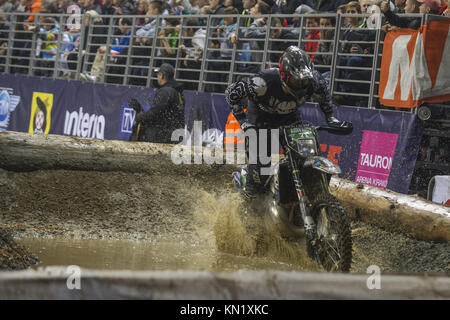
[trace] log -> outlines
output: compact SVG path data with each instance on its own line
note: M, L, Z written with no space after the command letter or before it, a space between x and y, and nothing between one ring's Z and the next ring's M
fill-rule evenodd
M204 147L184 147L185 151L189 152L185 158L185 162L178 165L171 160L175 145L157 144L142 142L131 142L115 140L105 140L56 135L36 135L25 133L0 131L0 168L11 171L22 172L40 170L71 170L98 171L145 172L151 174L177 174L184 175L187 171L191 174L198 174L218 170L233 170L234 167L215 164L207 164L201 161Z
M206 164L201 158L207 148L211 156L216 157L212 148L188 147L187 150L191 150L185 164L175 165L172 158L174 145L92 139L53 135L36 135L14 132L0 132L0 168L11 171L54 170L112 171L135 172L146 172L150 174L191 175L209 175L213 176L228 175L236 169L236 165ZM415 197L373 187L360 185L340 178L333 177L331 183L331 191L347 206L362 209L361 219L394 231L400 231L421 240L450 241L450 208ZM227 163L224 155L218 154L223 163Z
M415 196L401 194L388 190L365 185L360 185L350 181L333 177L330 184L331 191L346 207L350 206L356 209L360 209L359 218L363 221L368 222L395 231L399 231L410 235L417 239L431 241L450 241L450 208Z

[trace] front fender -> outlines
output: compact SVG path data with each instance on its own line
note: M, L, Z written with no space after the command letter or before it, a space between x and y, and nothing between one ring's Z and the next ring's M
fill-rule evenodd
M328 159L320 156L312 156L314 157L307 158L304 163L302 167L311 167L318 170L328 174L339 174L342 172L339 166L335 164Z

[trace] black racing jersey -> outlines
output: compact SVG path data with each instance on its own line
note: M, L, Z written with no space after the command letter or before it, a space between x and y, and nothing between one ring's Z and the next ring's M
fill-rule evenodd
M278 68L271 68L262 71L256 75L246 80L239 81L232 84L226 89L225 94L226 100L230 107L235 117L239 121L245 118L245 114L242 110L246 107L240 102L247 98L249 106L252 104L259 110L265 113L283 115L294 113L302 105L307 101L312 101L317 102L325 114L332 113L332 107L331 96L327 82L318 71L314 70L313 73L314 78L309 88L306 88L304 96L299 100L282 90L282 82L279 70Z

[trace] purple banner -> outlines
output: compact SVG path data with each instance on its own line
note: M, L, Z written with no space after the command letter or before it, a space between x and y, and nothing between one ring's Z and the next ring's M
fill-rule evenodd
M128 139L134 122L134 113L127 103L130 98L135 98L143 104L144 109L148 109L154 95L154 89L150 88L99 84L7 74L0 74L0 130L10 130L23 132L60 134L105 139ZM422 123L415 115L410 113L367 109L341 106L334 111L335 117L353 122L355 130L350 136L339 136L320 131L321 150L323 155L339 165L343 172L342 177L359 183L384 187L402 193L408 192L423 129ZM201 132L201 141L194 142L209 145L221 145L223 141L223 133L230 110L223 95L185 91L185 126L191 135L195 124ZM318 107L313 104L306 104L300 108L301 117L317 125L324 123L324 116ZM188 143L193 143L191 138Z

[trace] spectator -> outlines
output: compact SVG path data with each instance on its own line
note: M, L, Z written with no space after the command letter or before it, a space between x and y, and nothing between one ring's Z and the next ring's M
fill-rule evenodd
M448 3L444 0L421 0L418 2L426 4L429 8L429 12L430 14L443 15L450 16L450 12L448 8Z
M138 4L137 10L136 13L138 15L144 15L148 12L149 6L149 1L147 0L140 0ZM138 18L137 21L137 25L140 26L145 24L145 22L144 18Z
M57 39L59 31L59 27L54 19L50 17L42 17L41 20L41 26L39 29L39 38L42 42L38 42L38 46L36 50L36 55L43 59L36 61L38 67L36 71L35 75L41 76L45 76L49 77L53 75L54 61L56 59L57 49ZM46 68L44 69L38 69L40 68Z
M133 66L130 70L130 75L137 76L140 78L130 77L130 84L145 86L147 85L148 67L151 63L150 58L152 54L153 39L157 36L157 25L158 19L156 18L148 17L143 20L147 23L136 32L136 36L137 38L133 47L132 48L132 54L131 63ZM147 16L159 16L163 14L165 9L164 4L160 1L151 1L148 6ZM166 19L160 19L159 21L162 32L166 26ZM156 56L161 56L161 51L157 50ZM161 60L155 60L156 65Z
M150 18L145 18L146 25L138 30L137 29L136 35L138 38L137 42L142 45L151 46L153 39L157 33L157 18L152 18L148 17ZM165 9L164 4L160 1L154 0L150 2L149 7L147 14L149 16L156 16L163 15ZM161 18L160 22L161 24L161 28L165 28L165 20Z
M243 11L243 5L241 0L224 0L224 6L227 7L233 7L237 9L239 13Z
M84 40L82 48L86 48L80 52L79 42L80 40L80 32L76 29L74 34L67 32L64 33L64 37L68 40L63 48L65 58L61 60L67 62L67 68L72 72L67 75L70 77L75 77L74 73L77 69L77 64L80 53L82 56L81 60L80 72L84 72L83 65L85 61L92 63L94 59L94 54L98 49L100 44L104 44L106 39L103 37L99 37L99 35L106 34L105 30L101 26L103 20L95 10L90 10L85 13ZM87 59L83 57L88 53ZM90 35L90 29L91 29L92 35ZM92 28L89 28L91 24Z
M201 66L200 58L201 58L205 46L206 38L206 30L202 29L198 21L191 19L186 22L186 25L184 31L184 35L183 44L179 45L179 49L184 57L181 67L193 70L200 70ZM192 90L196 90L198 86L199 72L184 71L180 73L182 79L191 80L185 86L186 89Z
M167 1L169 12L168 10L169 14L174 15L178 15L187 14L187 13L184 8L181 4L182 1L180 0L169 0Z
M95 10L95 3L94 5L95 0L79 0L79 4L81 9L81 13L83 14L90 10Z
M41 13L48 13L55 14L55 16L53 16L53 18L58 19L58 17L57 15L63 13L59 10L58 5L55 1L48 1L42 3Z
M242 13L243 15L247 15L250 14L250 10L257 4L257 0L242 0L243 5L243 9ZM243 22L240 25L240 26L249 27L251 23L251 19L249 17L248 19L244 19L240 20Z
M9 33L8 35L9 28L7 24L5 23L6 21L4 14L2 9L0 9L0 72L5 72L6 57L8 48L8 43Z
M173 131L184 127L184 109L183 86L174 80L175 69L169 64L163 63L158 71L157 78L159 88L156 92L150 107L148 111L142 112L137 114L135 120L135 124L140 124L144 127L145 135L144 140L148 142L157 143L165 143L169 144L178 143L171 140ZM130 99L129 104L133 109L142 109L138 101L134 99Z
M310 0L292 0L290 1L278 1L279 3L278 7L281 14L289 15L295 13L296 8L300 7L303 4L311 5L311 4ZM292 18L288 18L287 17L286 22L289 26L293 24L293 22Z
M332 60L333 56L333 50L334 42L333 44L334 34L334 30L336 23L335 17L321 17L319 27L320 25L320 40L317 51L323 54L316 55L315 62L316 69L321 72L325 79L330 80L330 68L325 68L320 66L327 66L331 67Z
M312 17L307 16L305 20L307 37L305 41L305 51L309 53L313 53L317 52L317 50L320 38L320 30L318 29L320 22L320 18L316 17ZM314 62L315 55L311 54L310 54L311 61ZM307 15L316 13L313 10L312 12L308 12Z
M274 17L271 22L271 40L272 38L270 49L272 51L269 58L270 62L274 63L274 64L278 63L281 53L286 50L289 46L298 44L298 35L289 30L284 29L280 18ZM284 39L286 41L280 41ZM278 52L272 52L274 51L280 51Z
M114 0L112 1L114 10L115 10L114 14L117 15L133 15L137 12L136 11L132 4L127 0Z
M394 13L390 10L390 6L388 1L383 1L380 5L381 12L384 14L389 24L385 30L389 30L393 26L401 28L407 28L418 29L422 23L421 18L414 18L402 17ZM420 11L420 2L416 0L406 0L404 9L406 14L419 13Z
M339 14L344 14L346 13L346 9L347 5L345 4L338 6L336 10L336 13Z
M28 74L28 69L29 69L33 34L28 31L29 24L24 23L27 16L23 15L18 15L16 18L16 22L15 26L13 48L11 60L11 73L15 73ZM17 12L24 12L25 6L20 6L16 8Z
M209 5L206 5L201 8L200 13L202 15L210 15L212 14L212 10L210 9ZM207 20L209 19L205 18L198 18L198 23L199 21L200 26L206 26L208 21Z
M181 0L180 4L184 9L183 14L187 14L196 15L201 14L201 9L206 5L207 5L209 0L203 0L191 1L194 3L192 3L188 0Z
M321 12L336 12L337 8L341 5L346 4L350 2L350 0L336 0L332 1L314 0L310 0L309 5L303 4L299 7L297 7L296 12L300 14L304 14L308 12L314 11Z
M236 33L237 29L236 20L238 20L234 17L224 17L224 25L218 25L216 34L220 40L220 56L221 60L226 60L221 63L221 66L218 66L219 62L215 63L216 68L217 66L221 71L230 70L230 65L232 57L233 50L235 42L232 41L232 35ZM211 81L220 82L227 82L227 75L223 73L218 73L216 74L210 74ZM223 12L224 15L235 15L239 14L236 8L232 7L227 7ZM224 93L225 87L216 85L214 89L223 91Z
M132 25L131 19L127 18L119 18L118 28L121 34L113 40L112 46L110 50L110 58L109 60L112 65L108 67L106 73L111 74L106 77L106 82L110 83L123 84L123 76L125 73L126 56L128 53L129 48ZM106 52L106 47L103 46L98 49L102 52ZM120 76L114 76L116 75L122 75Z
M359 80L366 80L367 76L370 78L370 73L358 71L353 68L359 67L371 67L372 59L367 58L355 55L367 54L371 51L369 47L353 42L368 41L372 35L358 29L361 25L361 19L358 17L350 17L347 19L348 25L343 27L349 28L342 33L341 42L342 44L340 48L341 52L351 54L347 56L339 56L339 65L350 67L353 69L341 69L340 76L341 79L356 80L355 77L360 78ZM364 91L367 89L363 84L363 88L359 87L354 83L340 83L339 85L340 91L347 92L362 93L359 91ZM359 2L353 1L347 4L346 11L347 14L361 14L361 8ZM354 105L360 102L359 102L353 101Z
M11 12L13 8L13 6L11 2L7 0L1 0L0 3L0 9L2 10L2 14L5 13Z
M116 11L116 9L113 5L113 1L111 0L103 0L103 5L97 5L95 10L101 15L114 15ZM109 25L109 18L107 19L105 19L105 24L108 25Z
M250 40L249 42L251 51L251 61L261 63L263 55L264 44L268 27L267 28L267 24L268 18L262 17L254 20L250 27L245 30L244 34L244 38L251 39L264 39L263 41L259 40ZM250 13L253 15L267 15L271 13L271 8L263 0L259 0L255 6L251 9ZM261 66L256 64L252 64L247 68L247 72L253 73L258 72Z
M42 0L25 0L24 3L25 6L29 8L31 13L40 13L42 5ZM35 17L34 15L30 15L26 20L26 22L31 22L35 21Z
M224 78L222 73L217 73L217 71L225 71L225 65L221 57L221 43L218 39L218 34L213 34L210 44L209 48L210 48L208 55L207 70L212 72L207 72L206 77L206 82L218 82L223 81ZM205 87L205 92L219 92L221 93L225 91L224 86L214 83L207 83Z
M359 2L353 1L352 1L347 4L346 9L346 14L353 14L358 15L362 14L361 6L360 6ZM362 27L363 19L360 17L347 17L346 19L346 23L347 23L349 28L354 28L352 29L360 28L361 25ZM353 32L353 30L352 30L348 30L346 31Z
M364 14L368 13L368 8L375 4L373 0L359 0L359 2L361 9L362 14Z
M366 14L371 13L367 10L374 4L374 0L359 0L359 3L361 8L361 12L362 14ZM367 18L363 18L363 20L359 27L360 28L366 28L367 26Z
M422 3L420 7L419 12L422 14L429 14L430 12L430 7L427 7L429 6L425 3Z
M224 0L209 0L209 5L211 12L212 15L223 15L224 13L225 8L226 8L223 3ZM222 19L221 17L217 18L211 18L211 26L214 26L219 25Z
M234 17L225 17L223 25L217 26L217 34L220 39L221 37L220 55L223 60L231 59L232 54L233 44L231 40L231 36L236 33L236 27L237 29L236 20L238 20ZM223 14L228 15L237 15L238 13L237 9L233 7L228 7L224 10Z
M169 17L164 19L166 23L165 24L165 28L160 30L159 35L160 44L163 48L161 51L161 56L171 58L176 58L178 45L179 34L180 24L180 20L169 16ZM175 62L172 60L166 61L174 66Z
M395 7L396 9L396 13L404 13L405 6L406 4L406 0L394 0Z

